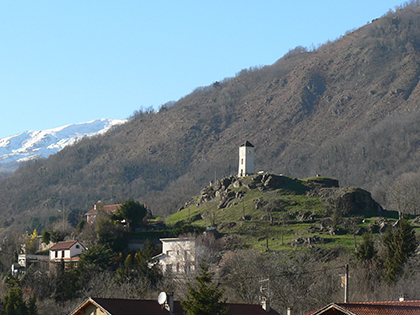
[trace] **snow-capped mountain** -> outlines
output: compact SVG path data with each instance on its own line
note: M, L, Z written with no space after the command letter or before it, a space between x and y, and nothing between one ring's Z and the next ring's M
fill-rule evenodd
M97 119L87 122L67 125L53 129L32 131L26 131L15 135L0 139L0 171L13 170L17 167L19 163L32 159L41 158L45 158L58 152L65 147L74 143L81 138L102 134L109 130L113 126L126 122L126 120L106 119Z

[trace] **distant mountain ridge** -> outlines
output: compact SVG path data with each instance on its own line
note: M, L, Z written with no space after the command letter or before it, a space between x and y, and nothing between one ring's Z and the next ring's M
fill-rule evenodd
M16 169L20 163L37 158L45 158L60 151L65 147L73 144L83 137L90 137L96 135L103 134L113 126L122 124L126 120L110 119L97 119L87 122L72 124L45 130L33 130L27 131L14 135L0 139L0 171L10 171Z
M408 4L405 8L396 10L332 42L328 42L313 51L298 46L270 66L244 69L231 78L223 79L205 87L199 87L176 102L162 105L158 112L143 109L135 112L128 122L98 137L86 137L45 159L38 159L25 163L10 176L0 179L0 217L9 218L2 228L25 226L30 219L41 224L65 205L72 223L76 224L96 201L100 200L107 204L121 203L130 198L142 201L157 215L171 215L210 182L238 172L238 146L246 140L255 145L255 170L307 179L317 174L338 179L343 186L356 186L371 192L374 199L389 211L387 191L402 175L420 172L420 6ZM28 229L41 228L31 224Z

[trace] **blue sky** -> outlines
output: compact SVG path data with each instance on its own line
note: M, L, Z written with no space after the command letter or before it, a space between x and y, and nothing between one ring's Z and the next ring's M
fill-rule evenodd
M190 93L197 87L210 85L215 81L234 76L242 69L255 66L272 64L290 50L299 45L309 47L336 39L347 31L363 26L369 21L379 17L403 2L383 0L360 0L346 1L314 0L207 1L27 1L0 1L0 105L1 111L0 138L16 134L28 130L48 129L68 124L88 121L98 118L126 119L136 110L152 106L156 108L169 101L178 99Z

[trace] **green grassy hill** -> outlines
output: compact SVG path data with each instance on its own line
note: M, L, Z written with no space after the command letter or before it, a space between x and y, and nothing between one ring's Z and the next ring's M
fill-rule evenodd
M165 219L168 226L181 226L187 223L196 227L215 229L223 235L236 235L236 239L244 247L265 250L268 245L269 250L283 250L298 249L310 247L339 247L347 251L352 251L364 232L369 231L377 235L383 231L399 217L395 212L384 211L371 197L369 192L355 187L349 187L339 188L338 181L330 178L318 177L303 179L298 179L285 176L263 173L240 178L230 177L222 179L202 190L200 195L187 202L181 210Z

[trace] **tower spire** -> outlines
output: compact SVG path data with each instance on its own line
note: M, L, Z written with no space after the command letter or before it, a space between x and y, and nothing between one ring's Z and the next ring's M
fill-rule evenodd
M247 141L239 147L239 161L238 176L240 177L255 173L254 172L254 146L248 141Z

